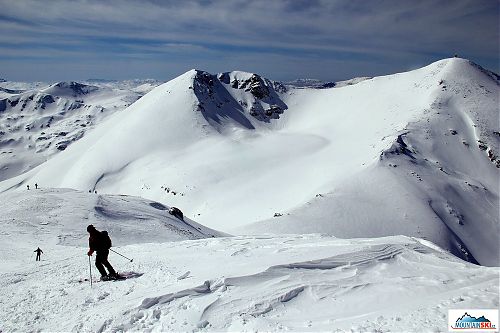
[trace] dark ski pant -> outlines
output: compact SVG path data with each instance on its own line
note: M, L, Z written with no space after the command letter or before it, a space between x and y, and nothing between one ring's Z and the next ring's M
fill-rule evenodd
M36 261L40 261L40 254L39 252L36 256Z
M96 258L95 265L99 271L101 275L102 276L103 276L107 275L106 271L104 267L108 268L109 274L110 275L115 275L116 273L114 269L108 261L109 250L100 250L96 252Z

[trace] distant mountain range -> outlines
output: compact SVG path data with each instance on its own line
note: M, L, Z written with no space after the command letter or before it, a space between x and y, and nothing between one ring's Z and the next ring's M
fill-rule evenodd
M59 82L52 84L37 83L33 84L5 81L0 87L0 157L0 180L12 177L32 169L69 145L83 137L87 131L115 112L123 110L156 86L153 81L138 81L134 82L116 82L115 86L97 85L92 85L76 82Z

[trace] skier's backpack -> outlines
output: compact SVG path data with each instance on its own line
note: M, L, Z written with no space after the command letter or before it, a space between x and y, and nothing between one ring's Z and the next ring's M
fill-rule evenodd
M181 220L183 220L183 214L181 210L179 208L175 207L171 207L169 210L169 213L174 216Z
M112 243L107 231L101 231L101 236L102 246L106 249L108 249L112 247Z

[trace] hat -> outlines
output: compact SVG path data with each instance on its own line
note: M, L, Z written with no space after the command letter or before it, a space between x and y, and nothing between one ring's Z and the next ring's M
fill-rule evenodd
M88 225L87 230L89 232L96 230L94 226L91 224L92 225Z

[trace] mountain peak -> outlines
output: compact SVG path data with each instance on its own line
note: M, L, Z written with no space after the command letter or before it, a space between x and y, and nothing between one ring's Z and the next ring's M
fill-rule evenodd
M60 96L68 96L76 97L88 94L95 91L99 89L98 86L88 85L74 81L62 81L51 85L47 88L42 90L42 92L53 95Z
M441 66L445 63L447 75L454 75L465 78L470 79L481 79L482 74L486 76L500 84L500 76L494 72L484 68L478 64L471 60L463 58L456 57L449 58L437 61L429 66Z
M203 115L208 122L220 131L223 129L223 125L229 121L233 120L236 125L248 129L253 129L260 123L269 123L274 119L279 119L280 115L289 107L282 101L279 94L283 92L282 86L274 82L264 78L257 74L239 71L225 72L214 75L205 71L195 70L193 73L193 91L199 102L197 108Z

